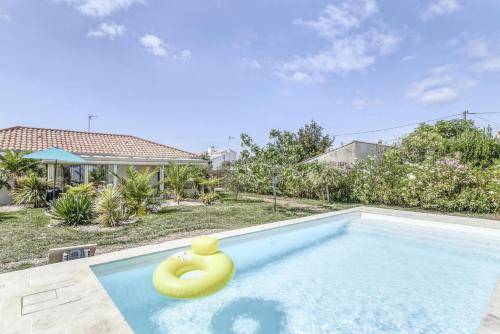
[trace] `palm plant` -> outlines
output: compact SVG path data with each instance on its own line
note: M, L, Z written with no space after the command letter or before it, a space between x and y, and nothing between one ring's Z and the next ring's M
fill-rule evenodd
M82 194L74 194L66 193L54 201L52 203L50 211L51 216L67 224L75 226L81 224L91 223L93 215L92 204L92 200L90 196Z
M9 182L9 178L7 174L4 170L0 169L0 191L2 188L6 188L8 190L12 189L11 188L11 186Z
M199 181L200 185L201 185L205 188L206 187L209 191L209 193L214 193L215 189L219 184L219 179L217 178L211 178L207 179L203 179Z
M165 180L163 182L167 184L172 191L178 204L180 204L180 200L182 199L184 192L185 188L189 181L191 176L191 171L188 165L181 165L171 162L167 167L167 172L165 176Z
M16 185L13 192L13 199L16 204L31 204L35 207L42 207L46 206L46 194L49 187L48 183L45 179L40 177L34 173L30 172L25 176L17 178Z
M144 170L140 171L130 165L126 172L126 177L122 177L115 173L111 172L119 181L120 189L123 195L126 206L132 215L144 215L148 208L149 204L152 200L155 193L155 189L150 184L151 179L157 174L157 168L150 172L149 168L145 168Z
M117 187L108 186L99 191L94 208L96 219L101 225L105 226L109 226L113 227L117 225L128 218L128 216L123 197L121 193Z
M81 184L67 187L66 192L69 193L77 195L86 195L92 197L96 196L95 195L95 191L93 183L83 183Z
M22 157L29 152L16 152L11 150L7 150L3 155L0 155L0 168L10 177L15 180L18 177L27 175L29 172L33 172L39 175L42 173L42 169L38 161L31 159L27 159Z

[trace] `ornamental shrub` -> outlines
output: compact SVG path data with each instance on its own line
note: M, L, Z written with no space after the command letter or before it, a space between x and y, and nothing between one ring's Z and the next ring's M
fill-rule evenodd
M96 219L98 223L104 226L109 226L113 227L119 225L123 221L124 221L128 218L128 214L126 209L125 202L121 193L118 189L112 186L107 186L98 192L94 208Z
M38 207L45 207L47 204L46 200L47 192L49 185L45 178L39 177L36 173L30 172L25 176L16 178L15 186L13 193L13 199L16 204L30 204L37 208Z
M77 194L65 193L60 197L52 202L50 210L51 217L61 221L65 224L76 226L77 225L91 223L93 216L93 210L92 200L90 196L82 194Z

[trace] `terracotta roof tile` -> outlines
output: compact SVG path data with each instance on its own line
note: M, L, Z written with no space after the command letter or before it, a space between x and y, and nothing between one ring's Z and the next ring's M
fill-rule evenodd
M140 138L134 136L65 130L17 126L9 128L0 129L0 150L38 151L52 147L59 147L71 152L79 154L110 155L142 157L171 158L197 158L196 154L188 152Z

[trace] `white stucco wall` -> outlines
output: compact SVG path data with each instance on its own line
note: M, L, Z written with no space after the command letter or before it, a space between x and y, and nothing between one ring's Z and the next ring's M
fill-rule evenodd
M367 160L369 156L376 156L388 147L378 144L355 141L345 145L318 156L308 161L313 162L315 161L336 164L352 164L357 161Z
M211 157L210 158L210 159L212 163L212 169L215 170L220 170L222 167L223 163L227 161L232 162L236 161L237 157L237 153L231 150L230 151L226 150L224 151L217 152L217 154Z

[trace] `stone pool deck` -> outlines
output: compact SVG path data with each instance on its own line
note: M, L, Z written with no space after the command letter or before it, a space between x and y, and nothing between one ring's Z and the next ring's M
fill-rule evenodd
M104 254L89 258L32 268L0 275L0 333L132 333L132 330L101 285L91 268L94 265L188 246L191 239L180 239L158 244L145 246ZM213 234L220 239L306 222L317 219L342 215L383 215L385 221L393 219L399 223L405 222L417 225L468 232L500 238L500 221L477 219L365 207L351 209L234 230ZM483 334L500 333L500 283L493 294L489 308L485 315L478 333Z

